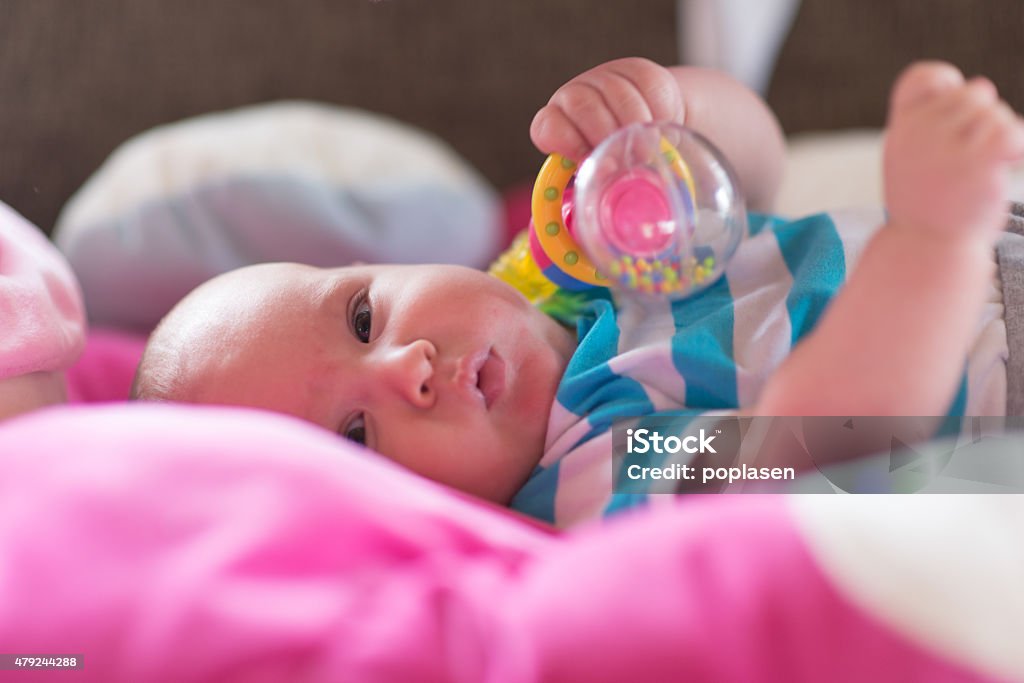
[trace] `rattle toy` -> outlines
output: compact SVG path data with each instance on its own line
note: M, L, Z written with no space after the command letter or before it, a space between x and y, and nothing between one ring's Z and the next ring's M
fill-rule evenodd
M733 173L720 153L703 137L676 124L632 124L603 141L577 170L577 163L558 154L551 154L542 167L532 193L532 225L490 270L515 286L533 301L541 301L559 289L578 292L596 286L610 287L625 293L681 299L705 288L717 280L747 230L745 208Z

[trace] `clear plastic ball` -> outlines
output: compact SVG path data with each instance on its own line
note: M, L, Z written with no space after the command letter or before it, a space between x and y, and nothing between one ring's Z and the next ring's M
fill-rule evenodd
M637 294L681 299L707 288L720 277L747 230L746 210L735 175L721 153L705 138L682 126L667 123L637 124L622 129L601 143L579 168L575 181L574 232L581 246L612 287Z

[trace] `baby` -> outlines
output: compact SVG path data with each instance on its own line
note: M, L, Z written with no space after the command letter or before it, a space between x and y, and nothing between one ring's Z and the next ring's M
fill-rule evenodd
M611 421L628 417L735 410L754 415L942 415L951 409L1004 411L1006 378L998 376L1007 343L976 344L994 270L993 247L1004 226L1009 165L1024 156L1024 127L986 78L965 79L953 66L922 62L907 69L892 89L884 162L886 217L847 231L834 216L796 223L752 215L752 236L744 242L722 280L696 298L652 310L598 296L573 333L541 313L504 282L480 272L452 266L355 266L324 270L295 264L268 264L236 270L204 284L183 300L155 329L139 368L133 393L139 399L250 406L294 415L365 445L417 473L475 495L565 526L620 506L611 489ZM780 182L785 144L774 116L756 95L721 73L688 67L664 68L644 59L622 59L598 66L563 85L536 115L530 132L537 148L579 160L616 129L636 121L669 120L684 124L709 138L731 160L750 209L769 212ZM981 348L981 360L965 397L964 361ZM762 284L756 278L766 270L785 273L786 287ZM782 316L783 327L766 322L769 314Z

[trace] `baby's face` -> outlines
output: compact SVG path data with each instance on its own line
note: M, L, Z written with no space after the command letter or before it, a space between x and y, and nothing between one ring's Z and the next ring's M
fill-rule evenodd
M243 269L214 280L193 295L202 303L187 323L198 331L189 352L190 373L199 379L185 401L250 406L298 416L367 446L422 475L492 501L506 503L527 478L542 453L548 416L558 383L575 344L572 335L537 310L509 286L479 271L453 266L360 266L326 270L292 264L270 264Z

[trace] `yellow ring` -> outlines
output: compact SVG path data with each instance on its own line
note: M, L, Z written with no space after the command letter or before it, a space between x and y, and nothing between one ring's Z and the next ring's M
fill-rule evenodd
M556 267L575 279L589 284L601 286L608 282L599 276L596 269L566 228L562 216L563 194L576 169L576 163L555 152L549 156L541 168L534 186L532 197L532 213L534 229L543 251Z
M691 173L678 151L666 138L662 137L660 141L660 149L667 162L678 177L685 182L690 193L691 198L696 202L696 197L695 184Z

